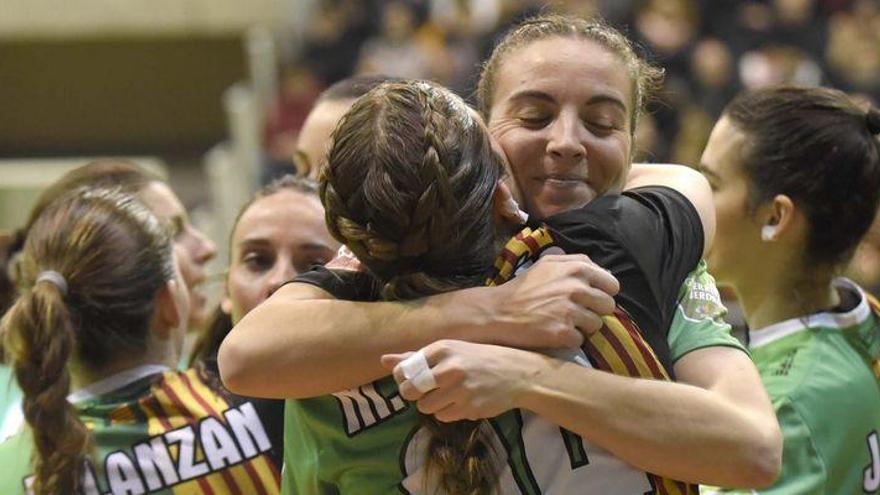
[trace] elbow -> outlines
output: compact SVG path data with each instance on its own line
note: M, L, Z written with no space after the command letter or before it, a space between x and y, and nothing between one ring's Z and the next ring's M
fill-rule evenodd
M742 480L744 485L753 488L765 488L773 484L781 473L783 444L783 438L777 422L773 422L759 438L754 443L747 460L748 466L744 473L748 473L747 479Z
M255 395L251 385L249 373L253 373L253 368L247 365L247 353L238 342L227 337L222 343L219 349L217 359L220 378L225 388L231 392L240 395Z

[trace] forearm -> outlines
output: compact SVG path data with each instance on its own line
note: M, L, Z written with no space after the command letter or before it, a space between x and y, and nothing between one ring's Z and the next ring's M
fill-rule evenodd
M519 405L586 438L640 469L678 480L727 486L760 486L772 482L778 468L778 455L771 451L778 442L778 428L767 415L729 400L712 390L686 384L622 377L533 354L539 363L530 386L522 396Z
M234 327L221 346L218 358L222 379L232 392L251 396L285 398L299 398L315 396L346 389L372 381L388 374L379 363L381 354L417 349L440 338L467 333L477 339L481 314L464 306L458 311L443 311L447 304L453 304L463 293L455 293L407 303L365 303L328 299L326 292L323 299L301 299L302 288L286 286L248 314Z

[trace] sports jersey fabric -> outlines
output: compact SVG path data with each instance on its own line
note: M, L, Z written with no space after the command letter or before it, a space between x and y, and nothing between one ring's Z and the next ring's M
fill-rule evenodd
M93 436L96 451L84 465L81 491L84 495L149 493L164 494L275 494L279 492L279 472L268 456L271 444L252 404L246 402L232 406L205 383L196 371L173 371L161 366L149 365L128 370L95 383L70 395L68 399L74 405ZM32 481L30 460L33 446L29 427L23 429L0 445L0 460L4 473L0 480L0 494L27 494Z
M877 372L872 367L880 353L880 320L876 303L857 285L847 279L837 279L834 284L840 293L856 299L856 305L847 311L819 313L792 319L750 332L752 355L772 401L784 438L781 475L771 487L761 490L724 490L702 487L703 494L729 493L794 494L880 494L880 383Z

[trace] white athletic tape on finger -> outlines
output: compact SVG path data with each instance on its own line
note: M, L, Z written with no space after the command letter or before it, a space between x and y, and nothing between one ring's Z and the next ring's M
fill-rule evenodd
M423 371L429 371L430 369L425 355L423 351L419 350L411 356L400 362L399 365L401 367L404 377L409 381Z
M438 386L432 371L430 369L426 369L413 377L414 378L409 379L410 383L421 393L426 393L437 388Z
M405 378L411 382L416 389L423 393L427 392L437 387L437 384L428 364L426 357L423 351L419 350L414 354L400 363L399 364Z

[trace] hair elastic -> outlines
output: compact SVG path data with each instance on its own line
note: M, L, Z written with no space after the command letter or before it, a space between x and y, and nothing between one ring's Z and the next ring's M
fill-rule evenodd
M35 284L42 282L48 282L56 286L63 296L68 295L68 285L65 279L59 272L52 270L47 270L39 273L35 281Z

